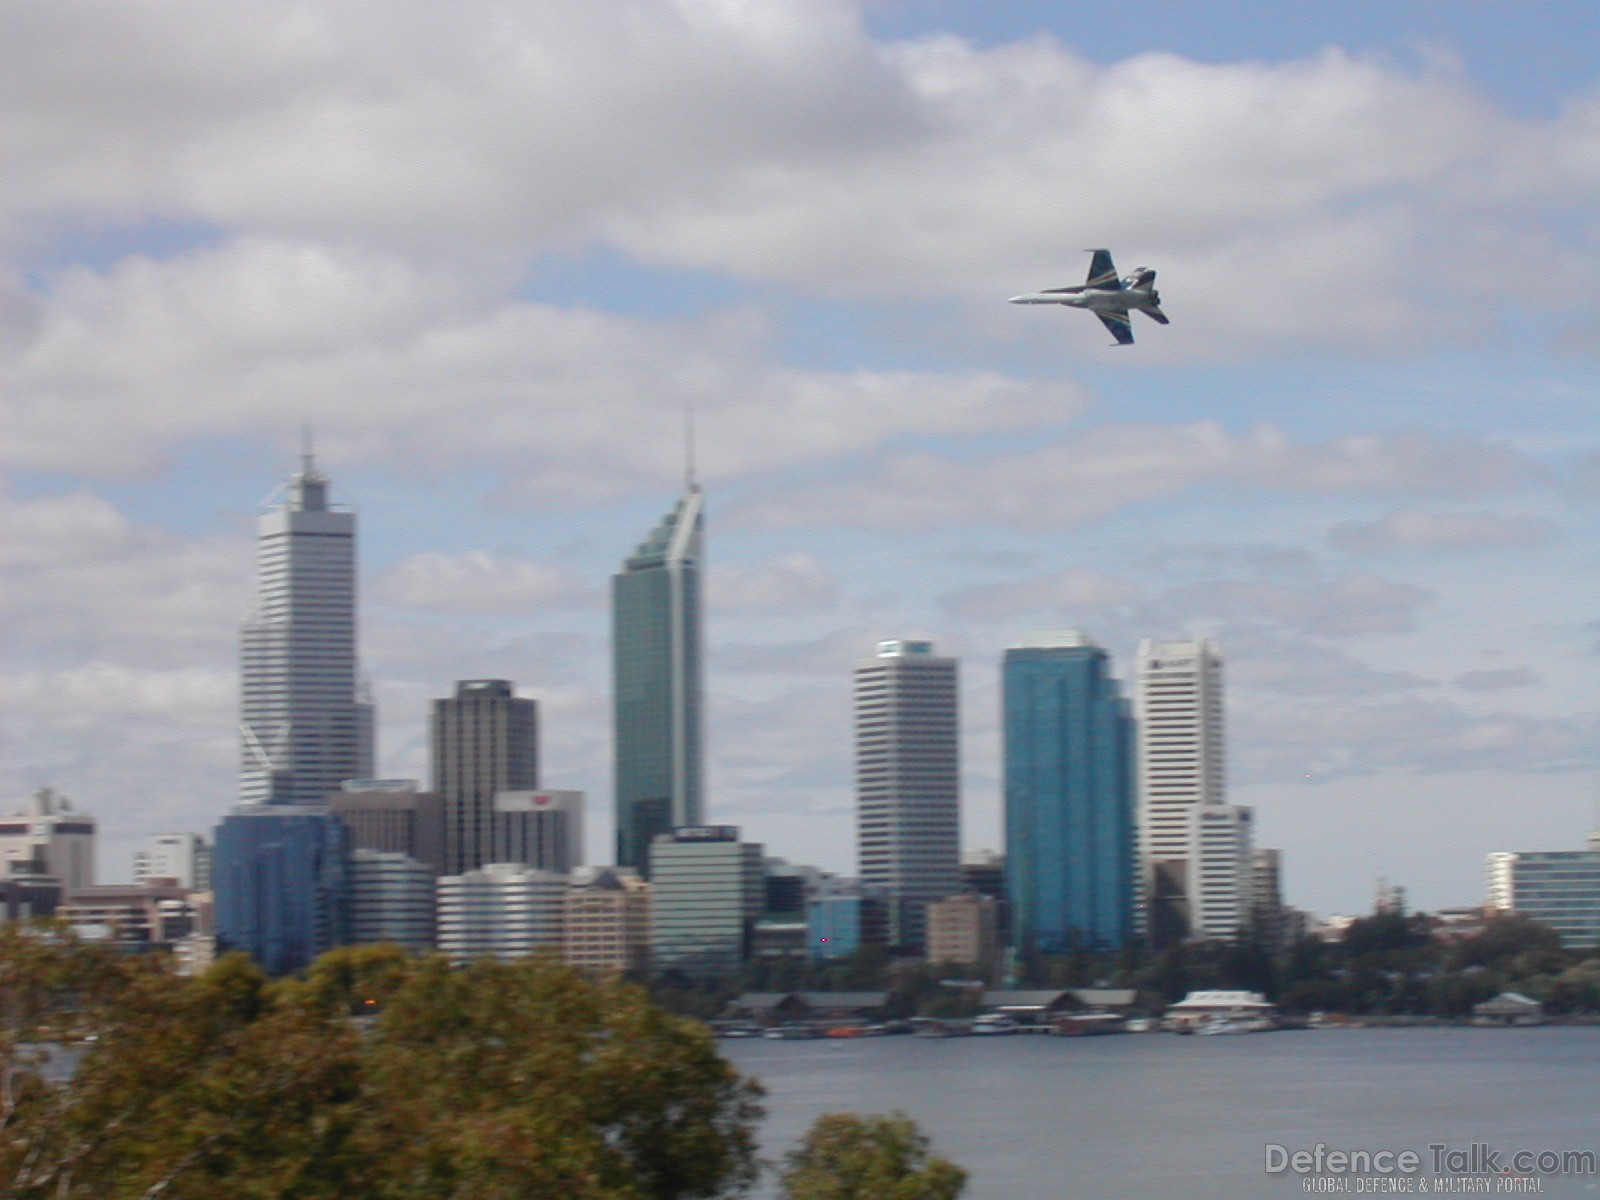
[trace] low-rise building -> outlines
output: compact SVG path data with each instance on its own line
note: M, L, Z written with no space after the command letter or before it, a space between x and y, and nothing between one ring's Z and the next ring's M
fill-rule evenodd
M573 874L564 899L562 950L565 961L574 968L598 974L640 972L648 967L650 944L650 905L651 885L630 868L581 868Z
M458 875L440 877L437 882L437 949L458 963L486 956L512 958L530 955L543 948L559 952L562 946L562 917L566 888L566 876L553 872L541 871L520 863L495 863Z
M1471 1019L1475 1025L1525 1026L1543 1024L1545 1017L1542 1003L1519 993L1503 993L1473 1006Z
M432 949L435 943L436 878L434 868L406 854L366 849L352 850L348 867L349 899L349 938L352 944L394 943L421 954Z
M999 905L993 898L973 892L954 895L927 906L927 960L934 963L989 965L995 961L999 950Z
M699 977L731 974L738 971L748 955L755 923L764 908L765 892L761 845L741 842L737 826L684 827L656 837L650 847L652 966L658 970L676 970Z

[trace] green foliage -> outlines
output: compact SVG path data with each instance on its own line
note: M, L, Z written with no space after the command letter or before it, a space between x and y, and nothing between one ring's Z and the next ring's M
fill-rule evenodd
M336 1200L499 1200L541 1195L588 1200L683 1200L717 1195L754 1179L758 1087L721 1061L704 1026L665 1014L629 984L595 984L550 961L481 962L463 970L382 947L336 951L299 979L271 983L244 958L228 955L198 979L180 978L159 956L118 956L77 944L57 928L0 927L0 1195L23 1200L119 1200L157 1195L175 1200ZM69 1078L51 1077L43 1044L82 1056Z
M965 1188L967 1172L947 1160L930 1154L929 1141L903 1113L885 1117L830 1114L819 1116L799 1148L788 1156L782 1182L785 1200L955 1200Z

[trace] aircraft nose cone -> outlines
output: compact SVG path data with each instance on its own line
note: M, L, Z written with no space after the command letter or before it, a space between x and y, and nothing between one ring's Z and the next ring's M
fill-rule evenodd
M1024 304L1029 302L1028 297L1024 295L1020 295L1011 298L1006 302L1014 304Z

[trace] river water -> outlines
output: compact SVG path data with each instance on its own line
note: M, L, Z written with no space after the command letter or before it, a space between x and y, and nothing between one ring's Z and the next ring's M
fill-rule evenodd
M1249 1200L1311 1194L1534 1194L1553 1197L1600 1198L1600 1175L1559 1175L1520 1180L1472 1172L1477 1163L1435 1162L1434 1143L1465 1154L1478 1142L1503 1156L1519 1151L1592 1151L1600 1158L1600 1027L1543 1027L1524 1029L1354 1029L1205 1037L1154 1034L1072 1039L1034 1036L928 1039L906 1037L800 1041L730 1040L719 1043L727 1059L768 1088L762 1154L780 1159L821 1112L906 1112L933 1141L935 1151L963 1165L972 1177L964 1200ZM1321 1141L1329 1150L1416 1152L1418 1170L1380 1175L1267 1173L1268 1144L1311 1151Z

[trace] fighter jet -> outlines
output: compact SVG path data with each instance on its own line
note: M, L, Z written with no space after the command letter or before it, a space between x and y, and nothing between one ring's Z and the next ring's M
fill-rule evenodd
M1171 323L1160 309L1160 298L1154 287L1156 271L1142 266L1119 280L1109 249L1098 248L1088 251L1093 256L1085 285L1052 289L1011 297L1009 302L1015 304L1056 304L1087 309L1095 313L1114 337L1117 345L1130 345L1134 340L1130 312L1137 309L1162 325Z

